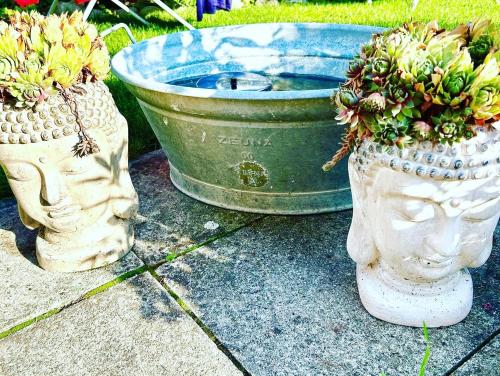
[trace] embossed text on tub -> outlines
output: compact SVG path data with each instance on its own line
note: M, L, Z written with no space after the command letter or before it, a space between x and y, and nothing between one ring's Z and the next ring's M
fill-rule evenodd
M269 138L245 138L230 136L219 135L217 138L219 144L228 145L256 146L268 147L272 146L272 140Z

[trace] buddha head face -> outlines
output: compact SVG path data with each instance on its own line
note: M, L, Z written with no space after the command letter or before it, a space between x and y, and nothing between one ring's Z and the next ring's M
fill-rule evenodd
M115 110L105 121L111 122L113 126L92 127L86 131L99 147L99 152L82 157L75 156L74 147L79 141L79 136L75 131L65 136L53 130L51 140L36 139L37 133L31 138L35 141L26 144L8 143L0 145L0 161L12 190L16 197L22 222L29 228L43 227L46 232L65 234L76 234L95 225L114 217L129 219L137 210L137 195L133 187L128 170L128 159L127 155L128 143L126 120ZM108 92L101 88L102 95L111 97ZM98 118L97 125L103 121Z
M498 143L491 142L489 152L484 153L478 167L472 159L455 152L450 155L446 150L439 153L423 148L407 151L401 158L388 156L363 162L355 152L349 160L349 170L353 200L353 219L348 239L348 251L357 264L366 265L379 262L390 268L394 273L407 280L419 282L437 281L465 267L476 267L482 265L490 255L494 231L500 217L500 177L496 163L499 152ZM449 161L452 168L437 169L435 165L446 166ZM468 165L476 168L465 169Z

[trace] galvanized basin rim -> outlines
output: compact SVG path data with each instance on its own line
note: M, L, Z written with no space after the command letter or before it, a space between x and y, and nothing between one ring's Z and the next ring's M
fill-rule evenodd
M174 51L181 51L186 48L186 41L192 37L191 43L215 38L219 35L231 36L242 30L250 32L264 33L265 29L271 26L283 33L292 33L296 31L313 31L320 35L326 33L355 33L359 34L358 38L367 42L366 35L382 32L385 28L361 25L310 23L277 23L273 24L254 24L209 28L164 35L145 40L121 50L113 58L111 62L111 68L114 74L125 83L153 91L203 98L220 98L240 100L260 100L324 98L330 97L331 93L330 89L318 90L251 92L204 89L183 87L156 81L154 75L150 74L145 66L148 62L144 58L143 52L147 54L147 58L156 58L149 52L158 53L165 46ZM300 55L298 51L286 52L287 56L329 58L348 60L352 59L359 50L359 43L355 43L342 50L337 49L310 51ZM186 62L163 66L162 69L167 69L181 65L186 66L193 65L193 62ZM195 63L218 60L217 56L210 55L211 59L200 60ZM158 54L156 64L164 64L163 57ZM154 65L155 61L149 64Z

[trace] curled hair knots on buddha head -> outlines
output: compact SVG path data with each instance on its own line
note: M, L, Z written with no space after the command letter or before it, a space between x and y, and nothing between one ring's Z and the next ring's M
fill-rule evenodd
M76 118L61 95L53 95L33 109L17 108L8 103L0 103L0 144L28 144L54 140L78 134L79 128ZM109 143L115 142L117 129L117 116L119 115L112 97L107 87L101 81L96 83L80 84L74 86L82 92L75 92L73 95L77 104L78 113L86 129L100 129L106 136Z

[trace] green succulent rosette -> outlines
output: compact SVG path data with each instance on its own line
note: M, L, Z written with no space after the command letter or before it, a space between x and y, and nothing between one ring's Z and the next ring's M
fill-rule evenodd
M436 21L427 24L411 23L373 36L370 42L362 47L349 66L346 83L333 95L333 102L337 109L337 121L347 126L342 147L323 168L328 171L354 147L366 139L385 145L403 148L416 142L423 141L452 145L475 137L479 128L493 131L495 123L500 120L500 51L489 20L478 20L466 25L460 25L452 30L440 29Z
M15 60L7 56L5 56L0 58L0 80L5 81L9 81L15 77L17 73L17 65Z
M475 75L473 67L473 62L467 49L461 49L458 53L445 67L443 70L436 71L433 82L436 84L438 82L436 89L432 95L433 97L433 103L440 105L447 105L454 108L468 97L467 92L470 87Z
M51 95L56 94L57 90L68 89L79 83L91 82L104 79L109 72L109 54L95 27L83 20L81 12L76 12L70 15L52 15L46 17L35 12L12 12L8 22L0 21L0 83L1 101L13 101L17 107L33 107Z
M476 122L485 122L492 118L496 118L500 112L500 88L499 61L500 54L498 54L496 59L493 54L489 54L482 65L478 67L476 74L476 78L471 85L469 89L469 94L471 98L470 107Z

